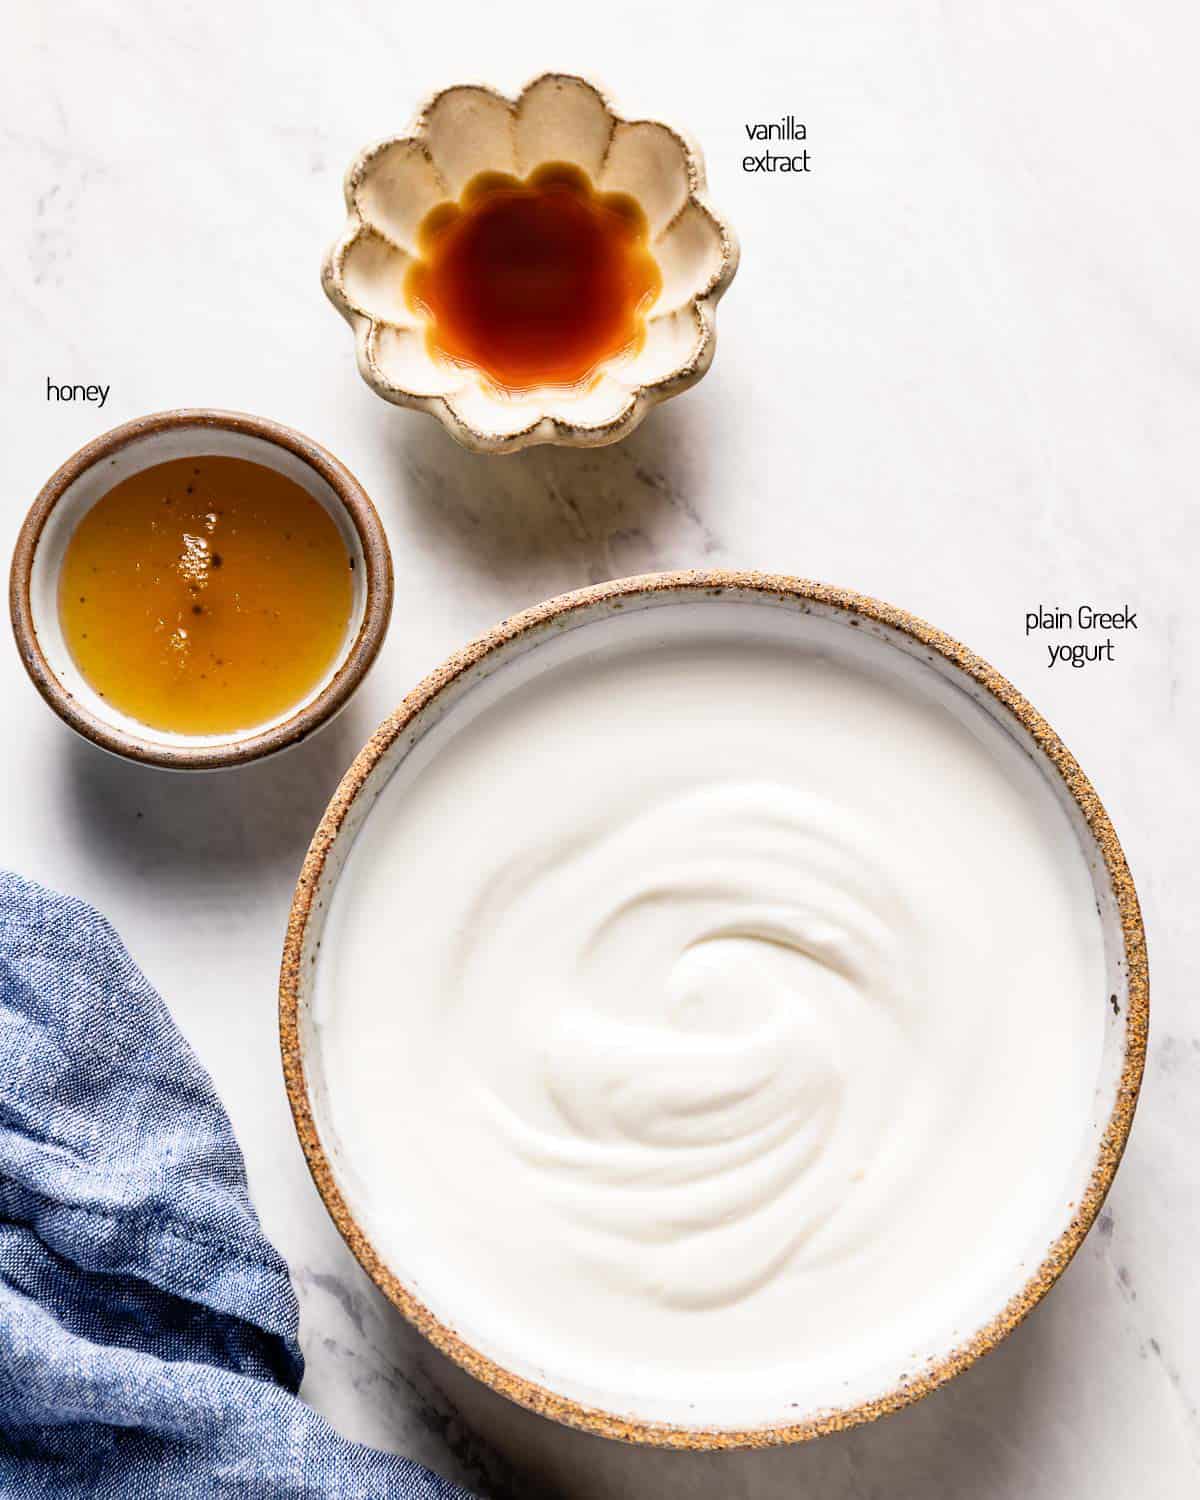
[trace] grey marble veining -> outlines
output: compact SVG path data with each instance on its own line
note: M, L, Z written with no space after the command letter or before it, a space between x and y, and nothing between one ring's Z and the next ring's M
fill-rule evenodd
M294 1267L308 1368L304 1394L354 1438L411 1453L493 1497L743 1500L1183 1500L1200 1490L1200 1024L1194 975L1200 904L1194 856L1200 363L1200 200L1194 190L1200 12L1175 0L907 1L646 5L609 0L602 13L535 0L446 8L247 0L234 11L136 0L19 0L0 51L0 127L8 186L1 248L7 535L53 467L90 436L133 415L177 404L214 404L276 416L328 444L362 478L390 529L398 603L385 655L350 710L319 738L275 763L207 777L174 777L121 764L76 741L43 709L10 650L0 653L5 863L96 902L111 915L213 1073L241 1140L264 1225ZM1057 1289L1007 1343L938 1395L883 1423L796 1450L703 1457L629 1449L549 1425L481 1389L417 1338L363 1276L323 1213L294 1140L278 1066L273 996L284 921L297 868L325 801L359 743L423 672L500 616L568 587L636 571L690 565L744 565L797 573L873 592L937 622L989 658L1041 707L1091 774L1124 840L1146 911L1153 975L1153 1034L1143 1102L1123 1167L1102 1218ZM546 65L596 73L628 107L687 123L705 146L714 196L740 233L744 250L711 375L615 449L482 458L462 452L429 420L383 406L355 376L348 334L319 291L319 257L341 222L340 173L362 144L394 132L431 87L481 77L510 89ZM1075 672L1046 669L1042 643L1023 634L1026 609L1085 601L1140 611L1113 663ZM789 113L807 120L813 172L795 180L744 175L745 122ZM47 403L46 380L112 384L105 410Z

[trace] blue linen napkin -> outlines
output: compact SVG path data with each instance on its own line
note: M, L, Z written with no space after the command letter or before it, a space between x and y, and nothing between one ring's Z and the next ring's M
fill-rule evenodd
M469 1500L465 1491L408 1460L350 1443L295 1395L303 1372L297 1304L285 1264L264 1236L249 1199L242 1157L212 1083L107 921L88 905L0 872L0 1496L103 1500L258 1500Z

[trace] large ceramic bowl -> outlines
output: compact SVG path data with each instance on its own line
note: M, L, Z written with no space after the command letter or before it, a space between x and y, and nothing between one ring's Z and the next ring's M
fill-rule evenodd
M509 620L450 659L416 688L376 733L345 775L314 837L295 893L282 966L280 1024L286 1084L300 1139L324 1203L360 1263L390 1299L435 1345L488 1385L533 1410L595 1434L679 1448L709 1449L799 1442L892 1413L943 1385L1003 1339L1050 1289L1081 1243L1106 1194L1126 1143L1141 1080L1148 1024L1148 985L1144 937L1134 885L1114 831L1086 775L1044 719L1010 684L968 649L903 611L859 595L796 579L739 573L680 573L628 579L560 597ZM490 1332L462 1307L432 1302L414 1292L414 1250L392 1240L386 1260L367 1227L372 1211L338 1134L322 1038L337 992L321 982L340 927L325 924L357 836L376 807L402 808L409 756L413 776L475 710L566 659L583 660L615 643L665 640L677 628L713 631L723 640L748 631L819 652L824 661L863 662L938 703L1019 767L1030 805L1053 822L1085 903L1090 885L1099 919L1095 937L1094 1094L1046 1150L1011 1165L1017 1181L1041 1174L1036 1213L1004 1201L995 1208L1001 1232L972 1243L970 1276L933 1292L953 1303L945 1320L883 1351L881 1343L857 1366L807 1384L768 1381L747 1400L731 1371L728 1388L684 1390L637 1396L637 1359L627 1361L628 1389L597 1389L570 1375L544 1376L512 1341L518 1335ZM420 1150L420 1142L397 1141L395 1151ZM1037 1031L1017 1045L1038 1046ZM388 801L393 776L400 803Z
M348 223L323 264L325 292L354 329L359 372L375 392L389 402L431 413L463 444L478 451L501 453L538 443L593 446L614 442L631 432L654 405L692 386L707 370L715 353L715 306L735 273L739 253L732 231L707 202L702 154L680 132L658 121L622 119L598 87L574 75L546 74L534 79L514 101L482 86L457 86L438 93L418 114L408 133L368 148L351 165L345 183ZM535 391L519 396L499 392L474 370L435 359L428 350L424 320L404 299L405 272L417 249L417 230L426 213L441 201L457 198L471 178L487 170L524 177L548 160L580 166L599 189L631 195L644 209L664 284L649 313L643 346L606 364L597 380L580 389Z
M18 651L31 680L45 701L72 729L101 748L134 761L174 770L210 770L240 765L298 744L343 709L375 660L386 633L392 605L392 566L385 532L370 500L351 473L324 448L293 430L261 417L207 409L182 409L140 417L93 440L61 465L39 493L19 533L10 573L10 611ZM296 482L326 509L340 532L354 567L351 611L340 650L323 676L302 699L271 720L234 733L199 735L157 730L125 715L96 691L76 666L61 627L58 606L59 569L76 526L85 513L122 479L161 462L211 455L243 458L275 470Z

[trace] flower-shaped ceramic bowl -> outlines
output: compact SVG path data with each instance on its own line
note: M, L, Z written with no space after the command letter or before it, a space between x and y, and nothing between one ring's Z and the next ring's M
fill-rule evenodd
M679 132L657 121L621 119L598 87L578 77L548 73L533 80L514 101L481 86L455 86L437 94L419 113L409 134L364 150L348 171L345 190L349 222L324 262L322 284L355 332L359 371L376 393L393 403L430 412L463 444L480 452L508 452L539 442L592 447L617 441L636 427L652 406L697 382L711 363L715 345L715 306L737 270L738 250L733 233L706 202L703 157ZM411 307L405 294L406 271L416 251L418 228L432 207L457 197L480 172L501 172L523 178L548 161L580 167L599 191L629 194L644 210L663 285L646 314L645 336L638 346L601 366L594 379L575 389L551 388L515 393L501 391L477 370L438 358L430 351L424 315Z

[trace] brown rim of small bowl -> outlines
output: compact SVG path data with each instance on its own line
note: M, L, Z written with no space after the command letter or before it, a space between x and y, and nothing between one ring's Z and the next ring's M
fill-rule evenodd
M305 739L344 707L374 662L385 637L392 609L393 581L390 551L381 521L364 489L350 471L322 446L290 428L266 418L216 409L173 409L136 418L91 440L59 467L37 496L18 534L10 571L10 615L20 657L35 687L52 709L77 733L103 749L139 763L171 769L213 770L240 765L278 752ZM153 745L113 728L87 710L65 689L41 650L34 623L29 591L35 557L47 519L66 491L89 469L136 441L169 429L223 430L264 440L296 456L327 483L348 514L359 538L365 564L366 597L362 624L335 674L318 695L282 723L223 742L195 746Z
M490 1388L534 1412L594 1435L665 1448L698 1451L761 1448L802 1442L869 1422L904 1408L944 1385L1001 1342L1046 1294L1075 1254L1101 1207L1127 1143L1143 1074L1149 1022L1149 981L1144 930L1133 880L1114 829L1088 777L1048 723L1008 681L968 648L917 617L870 597L809 580L753 572L701 570L641 575L561 595L514 616L475 640L424 679L377 730L347 770L315 833L301 871L290 912L280 977L279 1025L284 1079L295 1125L313 1180L340 1234L372 1280L433 1345ZM432 1314L383 1263L343 1199L318 1135L309 1103L299 1033L301 954L314 896L329 850L368 774L414 718L438 693L499 647L552 618L636 593L699 590L720 594L735 589L828 606L900 631L939 654L985 689L1017 718L1061 776L1100 850L1113 892L1123 938L1127 988L1124 1054L1115 1102L1099 1144L1095 1165L1069 1225L1052 1244L1034 1274L998 1314L970 1340L882 1396L845 1408L825 1411L794 1424L743 1429L695 1428L642 1421L583 1405L516 1375L485 1356Z

